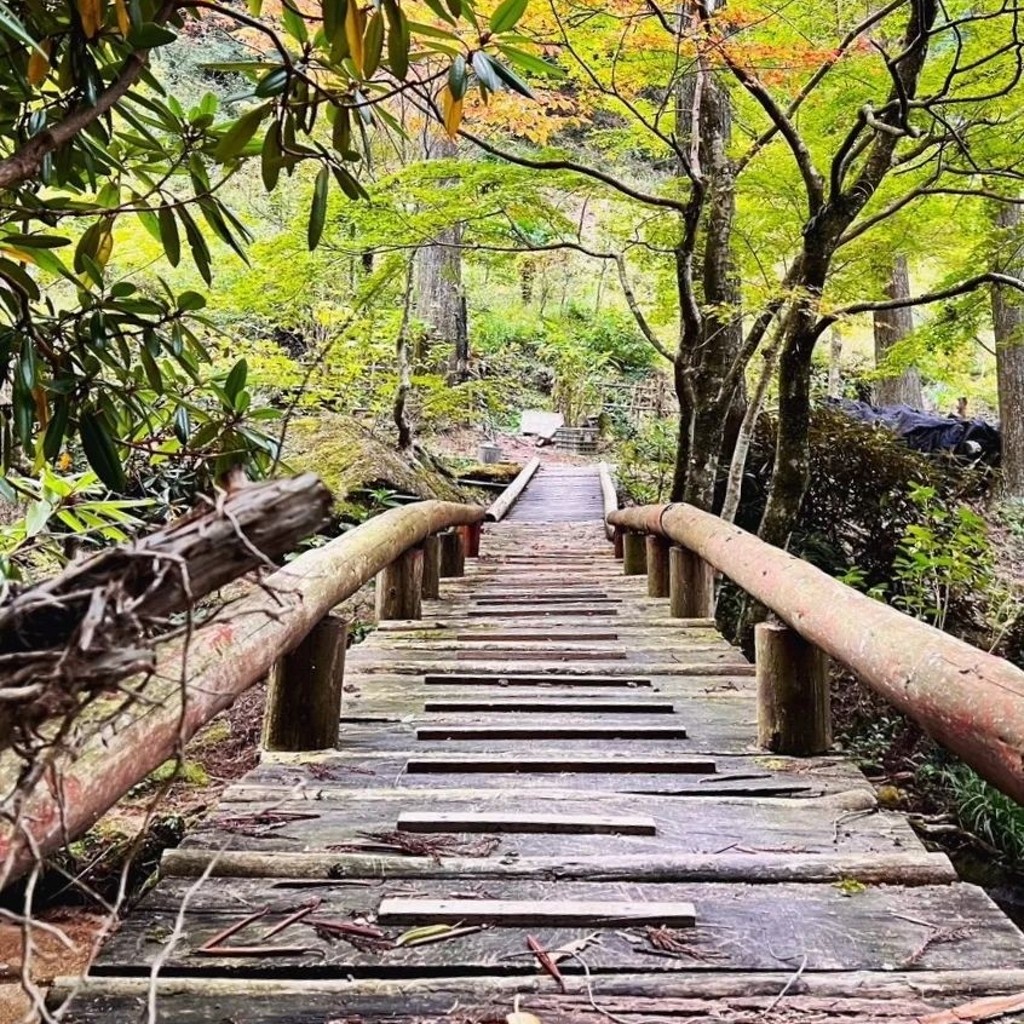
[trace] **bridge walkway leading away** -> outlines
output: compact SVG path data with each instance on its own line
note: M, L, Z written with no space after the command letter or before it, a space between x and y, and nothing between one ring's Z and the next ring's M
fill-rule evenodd
M215 813L164 861L162 878L109 941L65 1019L76 1024L116 1024L149 1019L176 1024L315 1024L387 1020L634 1022L666 1021L946 1023L943 1008L1024 991L1024 939L980 888L959 881L944 855L926 851L902 814L880 809L864 775L840 755L792 760L755 749L754 669L704 620L670 619L666 600L647 598L644 577L624 577L602 529L597 475L544 467L509 520L485 531L481 556L463 578L442 581L441 599L425 604L423 620L386 623L349 653L338 750L271 756L226 793Z

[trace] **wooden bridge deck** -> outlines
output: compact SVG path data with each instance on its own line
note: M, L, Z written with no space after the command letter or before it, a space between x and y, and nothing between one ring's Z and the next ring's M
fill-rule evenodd
M206 824L166 857L164 877L109 942L66 1019L81 1024L147 1020L146 1002L156 994L157 1020L195 1024L315 1024L390 1019L502 1020L517 1007L542 1021L920 1021L941 1007L1024 988L1024 938L979 888L959 882L944 855L927 853L903 816L877 808L871 787L855 767L838 757L793 760L755 750L753 670L707 621L670 620L665 601L647 599L644 578L623 577L602 531L598 479L594 472L545 467L505 523L487 530L480 556L463 579L442 581L442 598L425 606L423 621L388 623L349 653L338 751L271 756L229 791ZM555 953L566 991L539 965L529 942Z

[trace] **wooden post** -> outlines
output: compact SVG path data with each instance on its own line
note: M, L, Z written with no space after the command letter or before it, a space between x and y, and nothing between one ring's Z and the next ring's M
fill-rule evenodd
M626 532L623 538L623 566L624 574L628 576L645 574L647 570L646 557L646 546L645 537L642 533Z
M437 599L439 595L440 548L438 535L430 535L422 542L423 560L421 593L422 599Z
M624 532L621 528L616 527L614 531L613 542L613 554L615 559L622 560L624 556L623 548L624 548L623 540Z
M440 547L439 574L441 578L462 577L465 573L465 555L461 535L454 531L447 531L440 534L438 538Z
M347 622L339 616L329 614L318 622L297 647L277 661L270 674L262 731L262 745L265 750L296 751L329 749L337 746L347 635Z
M423 550L410 547L377 575L375 599L377 621L400 619L421 619L421 596L423 565Z
M705 618L714 615L714 576L712 567L695 553L681 546L672 546L669 553L669 580L670 616L674 618Z
M829 659L824 653L787 626L775 623L760 623L755 628L755 643L759 745L778 754L801 756L820 754L830 749L832 743L829 680Z
M670 541L658 535L647 535L646 540L646 557L648 584L648 596L654 598L667 598L670 594L670 578L669 559Z
M472 523L458 527L460 532L466 557L474 558L478 558L479 554L481 531L481 523Z

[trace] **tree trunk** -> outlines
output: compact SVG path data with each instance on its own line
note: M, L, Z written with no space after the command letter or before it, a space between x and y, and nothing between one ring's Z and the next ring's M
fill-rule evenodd
M393 409L393 417L397 430L399 451L405 451L413 446L413 433L406 408L409 395L412 387L409 336L409 320L412 286L414 256L408 267L405 285L402 319L396 339L396 356L398 380Z
M416 259L416 314L429 328L432 335L450 346L449 376L452 381L461 381L467 378L469 355L467 311L462 276L462 224L456 223L439 232L432 243L419 248ZM425 139L424 151L428 159L447 159L456 156L457 146L445 136L432 136Z
M838 327L833 326L830 333L829 358L828 394L829 398L838 400L842 395L842 377L841 368L842 346L842 337Z
M996 357L999 409L1002 439L1002 476L1004 492L1011 497L1024 497L1024 302L1019 292L1003 286L996 286L991 289L991 298ZM1019 276L1024 272L1021 227L1024 222L1019 204L1000 203L995 212L997 240L994 270Z
M875 383L874 392L875 404L883 406L907 405L915 409L923 408L923 398L920 375L916 367L910 366L897 375L880 378ZM890 349L909 335L914 328L912 308L906 308L878 311L874 313L874 335L876 367L882 367ZM895 257L885 293L889 299L910 297L909 271L907 257L901 254Z

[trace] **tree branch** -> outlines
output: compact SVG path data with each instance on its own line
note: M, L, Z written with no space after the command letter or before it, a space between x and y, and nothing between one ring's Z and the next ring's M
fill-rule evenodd
M877 301L864 301L836 309L819 320L815 328L816 336L820 335L826 328L841 318L862 313L897 309L929 304L944 301L973 291L986 284L1002 285L1024 292L1024 280L1005 274L994 272L986 272L967 279L951 287L917 295Z
M41 132L0 162L0 189L10 189L39 174L44 158L71 140L113 108L125 96L140 77L148 61L149 50L140 50L131 54L125 61L118 75L107 89L98 96L95 105L81 107L48 129ZM180 5L179 0L167 0L152 19L157 24L164 24Z
M655 334L639 305L628 279L624 257L620 254L615 259L621 286L629 308L641 332L652 347L664 358L669 362L674 364L675 360L671 353Z

